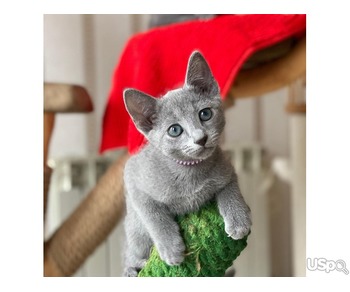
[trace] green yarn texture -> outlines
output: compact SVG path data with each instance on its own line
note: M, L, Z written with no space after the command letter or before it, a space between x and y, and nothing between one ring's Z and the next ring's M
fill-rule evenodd
M235 240L228 236L224 229L224 223L223 219L219 213L216 202L212 202L201 208L198 212L176 217L187 249L185 259L181 265L175 266L169 266L161 259L155 247L152 248L150 257L142 270L138 274L139 277L215 277L224 276L225 271L240 254L243 249L247 246L247 236L239 240Z

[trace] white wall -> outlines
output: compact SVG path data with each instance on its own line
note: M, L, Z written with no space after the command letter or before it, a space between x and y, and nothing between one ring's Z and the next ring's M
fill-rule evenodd
M289 134L288 122L289 118L284 109L287 103L288 93L287 89L284 88L279 90L269 93L261 97L247 98L236 100L235 105L226 111L226 118L227 122L225 132L225 142L230 143L236 143L240 141L255 142L260 142L272 156L288 156Z
M83 43L83 37L82 16L78 15L44 15L44 81L48 82L69 83L84 85L86 84L86 78L84 70L84 59L85 49ZM55 123L55 128L50 147L50 155L57 157L75 154L87 154L87 135L86 116L79 114L58 114Z
M94 111L88 114L60 113L56 115L56 123L50 147L49 157L57 158L67 156L76 155L97 154L101 135L102 119L107 98L111 83L112 74L125 43L132 33L146 29L148 15L73 15L44 15L44 81L49 82L68 83L81 85L85 87L91 95L94 106Z

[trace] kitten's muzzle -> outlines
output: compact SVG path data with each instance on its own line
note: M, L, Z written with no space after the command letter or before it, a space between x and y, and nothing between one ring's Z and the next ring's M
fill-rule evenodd
M199 139L195 141L194 142L194 143L204 147L208 139L208 137L209 136L205 135Z

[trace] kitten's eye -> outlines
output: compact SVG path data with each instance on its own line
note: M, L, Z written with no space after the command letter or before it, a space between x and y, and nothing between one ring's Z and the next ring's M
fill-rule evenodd
M176 137L180 136L183 131L182 127L180 125L176 124L172 125L171 125L168 130L168 134L172 137Z
M210 108L206 108L202 110L199 113L199 117L201 121L206 121L210 120L212 116L212 112Z

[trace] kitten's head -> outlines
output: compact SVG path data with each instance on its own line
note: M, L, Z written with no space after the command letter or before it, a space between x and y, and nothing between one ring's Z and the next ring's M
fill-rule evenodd
M196 161L206 159L213 153L219 142L219 137L224 128L225 122L221 99L219 93L219 88L205 59L199 52L195 51L190 57L187 69L185 83L183 88L170 91L161 98L157 99L135 89L126 89L124 92L124 99L126 107L138 130L145 135L149 142L156 147L165 155L179 161Z

